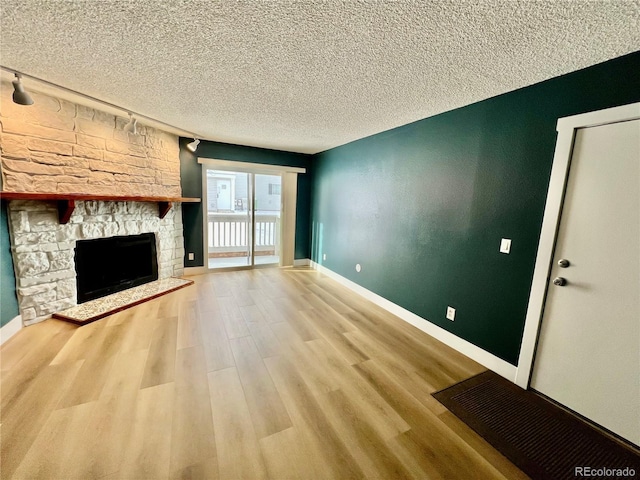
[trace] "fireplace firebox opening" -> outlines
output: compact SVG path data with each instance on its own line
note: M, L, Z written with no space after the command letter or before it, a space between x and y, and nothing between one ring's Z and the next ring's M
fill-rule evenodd
M79 304L117 292L150 282L158 279L158 266L155 233L146 233L141 235L123 236L77 241L75 253L75 265L77 277L77 303Z

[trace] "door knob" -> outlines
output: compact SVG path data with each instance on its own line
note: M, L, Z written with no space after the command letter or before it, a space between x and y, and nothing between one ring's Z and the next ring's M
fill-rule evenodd
M570 266L570 261L566 259L561 259L558 261L558 265L562 268L566 268Z
M557 277L553 280L553 284L557 286L565 286L567 282L565 278L561 277Z

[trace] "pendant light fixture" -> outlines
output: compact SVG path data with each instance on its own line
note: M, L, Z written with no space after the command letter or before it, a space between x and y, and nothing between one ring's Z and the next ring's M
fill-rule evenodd
M186 148L193 153L196 151L200 142L200 140L194 137L194 141L186 145Z
M15 78L12 82L14 89L13 97L13 102L20 105L33 105L34 102L30 95L24 90L24 87L21 81L21 75L15 72Z
M128 113L129 117L129 122L125 125L123 129L124 131L132 134L135 135L137 134L137 119L133 117L131 112Z

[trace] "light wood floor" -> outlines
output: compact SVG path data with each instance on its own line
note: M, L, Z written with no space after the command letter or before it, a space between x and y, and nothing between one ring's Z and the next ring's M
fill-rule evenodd
M305 269L266 269L193 276L197 284L80 328L53 319L22 330L1 348L1 478L6 479L145 479L186 478L227 479L522 479L526 476L431 397L431 393L483 371L483 367L313 271Z

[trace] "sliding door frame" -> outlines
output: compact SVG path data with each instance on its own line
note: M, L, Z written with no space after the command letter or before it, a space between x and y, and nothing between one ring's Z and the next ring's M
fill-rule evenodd
M213 269L209 267L208 202L203 202L207 208L203 208L202 220L203 224L203 251L204 267L206 271L244 270L255 268L266 268L276 266L293 266L295 243L295 225L297 194L297 173L306 173L306 168L243 162L198 157L198 162L202 167L202 189L203 199L207 196L207 169L240 172L250 174L254 174L251 183L250 217L251 225L251 265L224 267ZM281 203L280 208L281 224L280 229L281 247L278 264L255 265L255 174L272 175L279 175L281 179Z

